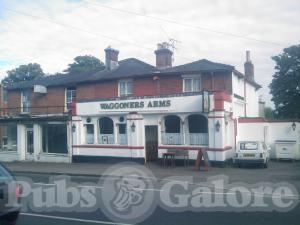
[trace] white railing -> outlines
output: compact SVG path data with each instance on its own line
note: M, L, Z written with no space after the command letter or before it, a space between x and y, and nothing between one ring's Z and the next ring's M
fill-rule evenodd
M189 133L187 134L186 135L186 144L191 145L196 145L207 146L208 144L208 134L206 133Z
M183 144L182 135L181 133L162 133L162 143L166 145L179 145Z
M125 134L119 134L118 139L118 144L122 145L126 145L127 143L127 135Z
M98 143L101 144L114 144L114 134L99 134L98 139Z

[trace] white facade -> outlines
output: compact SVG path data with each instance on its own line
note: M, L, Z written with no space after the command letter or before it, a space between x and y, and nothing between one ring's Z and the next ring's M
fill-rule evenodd
M114 100L77 103L77 116L73 118L73 124L77 128L73 135L73 157L89 157L96 156L106 158L112 157L138 159L144 162L149 161L147 150L147 141L152 138L153 134L147 132L148 127L153 127L157 132L157 157L162 159L162 154L169 149L176 149L188 151L189 159L196 160L199 148L206 148L212 161L222 161L232 158L234 150L233 148L235 140L234 135L234 121L230 115L231 103L224 102L225 111L223 110L218 111L214 110L214 95L210 93L209 98L210 104L207 112L203 112L203 94L183 95L164 97L131 98L123 100L119 99ZM109 117L113 122L115 131L104 138L109 141L104 143L98 138L103 136L99 130L99 120L104 117ZM189 122L193 116L204 118L205 122L207 127L205 133L190 133L191 126ZM167 116L175 116L179 118L180 122L180 132L176 133L167 133L165 120ZM126 143L119 143L118 125L126 123ZM87 124L91 124L94 129L93 144L87 142ZM120 118L124 118L124 122L120 122ZM220 124L217 132L216 124ZM131 130L134 123L135 130ZM197 125L202 126L202 124Z

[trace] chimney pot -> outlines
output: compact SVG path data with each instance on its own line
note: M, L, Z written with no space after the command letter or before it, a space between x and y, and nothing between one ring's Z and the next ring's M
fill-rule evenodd
M156 67L160 69L164 69L167 68L172 67L172 57L173 53L168 47L168 43L165 42L157 44L157 50L155 51L156 59Z
M248 49L246 52L246 62L250 62L251 61L250 56L250 51Z
M111 70L117 67L118 65L118 57L119 51L115 49L114 49L110 46L108 47L104 50L105 52L105 60L106 68L109 70Z
M254 81L254 66L250 58L250 52L248 49L246 52L246 62L244 63L244 67L245 79L247 79L249 81Z

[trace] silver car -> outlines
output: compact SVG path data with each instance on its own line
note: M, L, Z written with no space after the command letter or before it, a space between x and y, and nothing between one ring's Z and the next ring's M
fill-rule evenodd
M22 190L21 186L17 183L13 175L1 164L0 165L0 224L16 224L17 219L20 211L20 206L19 201L21 193L22 195Z

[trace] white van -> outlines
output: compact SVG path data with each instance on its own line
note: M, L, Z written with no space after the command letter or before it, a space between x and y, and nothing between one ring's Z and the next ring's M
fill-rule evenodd
M240 141L237 146L236 153L234 159L234 163L240 166L244 164L258 164L263 165L266 169L268 166L268 164L270 152L270 147L267 146L264 142L254 141Z

